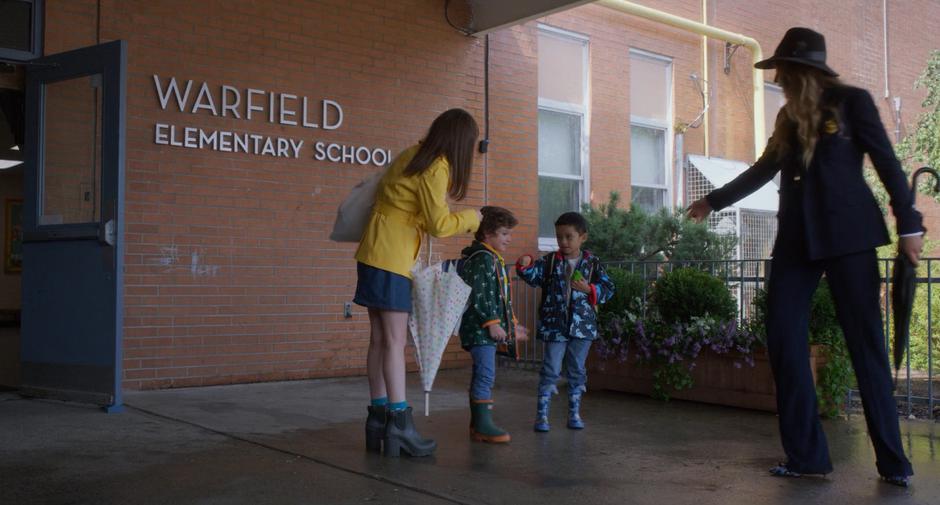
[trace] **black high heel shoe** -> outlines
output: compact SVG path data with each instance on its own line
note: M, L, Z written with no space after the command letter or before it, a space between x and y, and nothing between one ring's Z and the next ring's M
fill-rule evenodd
M378 407L368 406L368 415L365 426L366 442L366 447L369 452L381 452L381 443L385 436L385 430L387 418L387 408L384 406Z
M389 410L387 414L388 419L385 431L383 454L388 457L399 457L402 451L409 456L415 457L430 456L435 450L437 445L434 440L422 438L415 428L412 413L412 407L401 410Z
M797 478L802 476L802 474L791 470L787 467L786 463L779 463L768 471L772 476L779 477L790 477Z
M881 475L881 479L888 484L904 488L908 488L910 485L910 478L907 476L889 476Z

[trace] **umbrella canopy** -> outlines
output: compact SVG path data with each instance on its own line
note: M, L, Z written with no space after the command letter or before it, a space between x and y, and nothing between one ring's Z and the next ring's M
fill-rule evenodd
M409 321L409 326L416 349L416 356L420 369L420 374L425 394L425 415L428 415L428 398L445 349L451 336L457 331L472 288L464 282L453 268L443 268L442 264L438 263L427 267L418 267L413 271L412 288L413 309Z
M895 333L894 337L893 362L896 376L900 366L904 353L908 345L910 333L910 322L916 287L916 268L909 258L901 252L899 243L898 253L894 262L893 271L891 299ZM912 178L913 193L916 197L917 177L924 173L929 173L934 176L936 183L932 190L940 193L940 175L934 170L928 167L922 167L915 172Z

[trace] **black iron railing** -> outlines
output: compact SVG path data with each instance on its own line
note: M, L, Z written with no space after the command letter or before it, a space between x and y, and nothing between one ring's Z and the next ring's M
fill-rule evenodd
M906 404L907 414L911 415L916 404L926 405L928 412L932 413L940 398L934 383L937 379L933 360L937 345L933 316L940 310L940 292L934 294L933 285L940 282L940 258L923 258L918 272L916 293L911 326L911 336L899 375L896 398ZM738 316L743 321L754 316L754 297L765 285L770 269L770 259L745 259L741 260L670 262L607 262L606 267L618 267L638 275L645 280L645 286L649 287L663 274L677 268L691 266L706 271L723 280L738 304ZM536 337L535 332L541 290L527 285L519 279L513 279L513 301L517 319L530 330L530 340L519 345L519 360L500 360L501 366L537 369L540 364L544 346ZM893 321L891 316L890 295L893 258L879 260L883 287L882 292L885 347L891 354ZM851 388L846 395L846 402L850 401L859 394ZM644 308L648 293L644 288Z

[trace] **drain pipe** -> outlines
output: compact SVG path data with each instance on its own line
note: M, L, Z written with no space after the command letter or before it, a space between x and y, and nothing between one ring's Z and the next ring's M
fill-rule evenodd
M759 43L753 38L721 29L699 22L691 20L653 9L624 0L598 0L596 3L615 10L694 33L745 47L751 52L753 63L762 60L763 56ZM755 161L762 153L766 143L766 139L764 123L764 84L762 71L758 69L752 69L753 93L753 108L754 150Z
M708 110L710 105L710 80L708 56L708 35L702 35L702 82L704 109L705 111L703 118L704 152L705 157L710 157L710 125L709 116L710 114ZM702 0L702 24L708 25L707 4L707 0Z

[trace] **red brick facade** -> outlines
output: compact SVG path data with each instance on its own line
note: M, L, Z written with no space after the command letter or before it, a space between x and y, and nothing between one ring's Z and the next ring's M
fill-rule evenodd
M309 144L316 140L391 149L393 155L420 138L435 115L450 107L466 107L484 124L484 39L462 36L445 23L442 0L358 1L205 2L121 0L47 0L45 53L49 54L118 38L128 42L128 79L124 387L139 389L363 374L368 336L367 315L357 306L352 319L343 319L343 303L351 300L356 280L352 246L332 243L327 238L337 204L353 184L376 167L317 161ZM478 206L484 202L483 179L489 203L512 208L521 220L510 256L535 249L538 211L537 136L537 26L539 22L590 37L590 167L593 201L603 201L612 189L628 196L630 184L629 49L640 49L673 58L674 122L689 121L698 114L702 102L688 75L702 72L702 37L593 5L587 5L490 35L490 154L477 160L471 194L461 205ZM881 3L858 0L835 3L804 0L707 1L709 24L758 39L769 55L787 26L806 25L827 34L831 65L850 83L869 89L882 106L882 118L890 120L884 89ZM306 96L316 103L325 98L341 103L345 118L339 130L307 129L268 122L263 115L250 120L161 109L153 80L156 76L208 85L215 98L221 85ZM751 55L743 47L733 55L728 76L724 72L724 42L709 42L708 78L714 97L709 119L711 155L752 161ZM940 18L940 4L927 0L888 3L890 93L902 97L904 124L914 121L922 95L911 89L931 50L940 45L929 20ZM155 144L155 123L305 139L304 153L296 159ZM701 21L701 0L649 0L642 4ZM685 134L685 153L704 153L704 135L701 127ZM470 361L454 342L445 356L445 366L462 366ZM443 255L454 255L469 237L439 241ZM937 206L929 206L930 223L938 220Z

